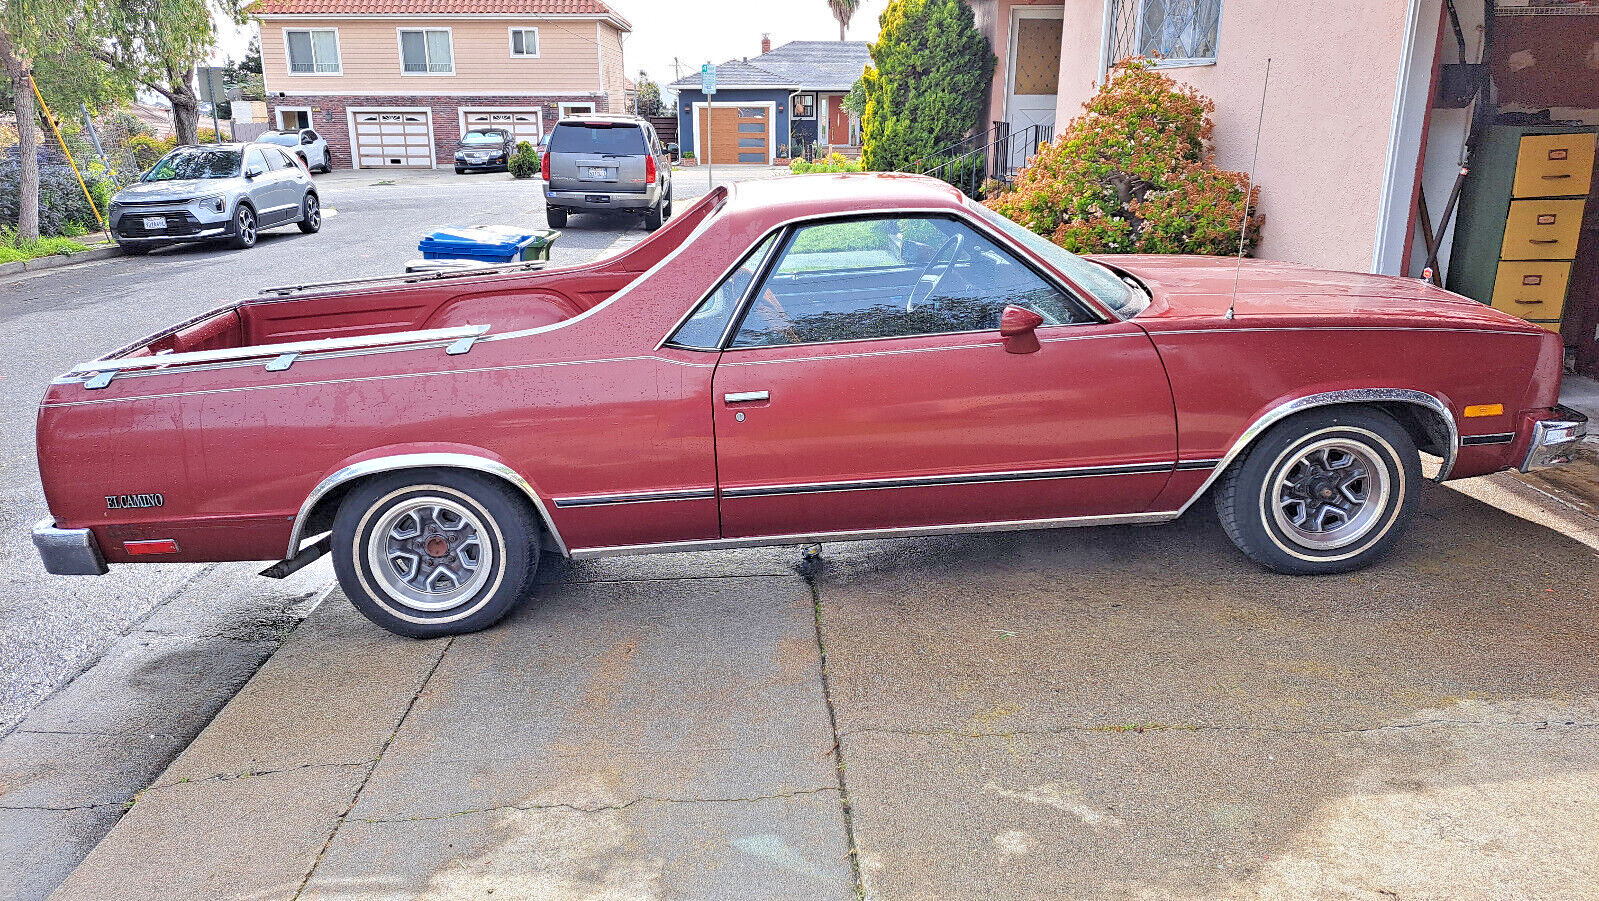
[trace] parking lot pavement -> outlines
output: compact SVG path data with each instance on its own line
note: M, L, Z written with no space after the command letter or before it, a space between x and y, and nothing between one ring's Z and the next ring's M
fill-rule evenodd
M64 886L59 897L438 897L795 898L1485 898L1588 899L1599 884L1599 652L1599 533L1591 521L1500 478L1461 483L1472 495L1500 495L1516 516L1453 489L1428 485L1425 514L1394 556L1368 571L1319 579L1272 576L1248 565L1202 512L1166 526L979 535L828 545L821 563L803 567L794 548L559 564L545 572L543 593L495 630L448 641L408 642L376 631L336 596L320 608L126 815Z

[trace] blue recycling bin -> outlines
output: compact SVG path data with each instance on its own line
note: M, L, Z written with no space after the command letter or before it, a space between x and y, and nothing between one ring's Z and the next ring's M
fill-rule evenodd
M491 263L510 263L518 261L548 260L551 248L559 232L554 230L527 230L498 226L479 226L475 227L449 227L432 232L421 239L418 248L425 259L468 259Z

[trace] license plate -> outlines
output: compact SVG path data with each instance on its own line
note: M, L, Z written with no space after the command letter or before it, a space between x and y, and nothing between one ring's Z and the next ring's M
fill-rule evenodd
M143 227L147 230L160 230L166 228L166 219L163 217L145 217L143 220Z
M603 179L609 177L609 170L602 167L592 167L588 169L588 177L595 179Z

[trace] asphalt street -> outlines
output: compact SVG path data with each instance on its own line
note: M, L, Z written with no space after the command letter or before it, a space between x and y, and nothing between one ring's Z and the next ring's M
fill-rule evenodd
M321 233L306 236L291 226L264 233L254 250L238 251L211 245L178 246L140 257L118 257L0 280L0 473L0 661L0 734L14 727L25 713L106 651L162 601L182 591L205 596L207 583L237 584L259 564L122 566L100 579L46 575L31 544L30 528L46 514L36 466L34 424L37 402L51 379L72 365L218 305L276 285L395 273L417 256L417 239L439 227L487 224L546 227L539 181L516 181L503 174L457 176L449 172L382 173L345 171L316 178L327 216ZM332 580L324 561L281 583L253 579L251 591L217 607L217 634L279 634L292 627L302 603ZM643 234L629 216L574 216L555 246L555 264L584 262L601 254L622 236ZM673 179L678 206L708 189L703 170L686 170ZM771 175L771 169L719 174L719 179Z

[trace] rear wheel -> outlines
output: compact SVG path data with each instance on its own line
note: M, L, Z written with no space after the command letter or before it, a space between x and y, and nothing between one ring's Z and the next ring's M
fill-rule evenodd
M234 232L231 241L234 247L240 249L248 249L254 246L258 237L258 223L255 211L247 204L240 203L235 213L233 223Z
M322 220L318 197L314 194L308 193L302 201L301 219L298 224L299 229L304 233L311 234L319 231Z
M643 223L645 230L652 231L659 229L663 223L663 211L664 201L645 211L643 218Z
M1367 566L1390 550L1419 507L1421 474L1418 451L1408 433L1390 415L1361 407L1308 412L1272 427L1218 483L1215 499L1219 518L1230 539L1252 560L1277 572L1308 575L1343 572Z
M566 210L558 208L549 208L547 211L547 221L549 226L553 228L566 228L568 215Z
M399 472L358 485L340 504L333 528L332 549L334 568L342 589L361 613L381 627L407 637L428 638L478 631L499 621L532 591L540 555L538 521L524 500L491 477L456 470Z

